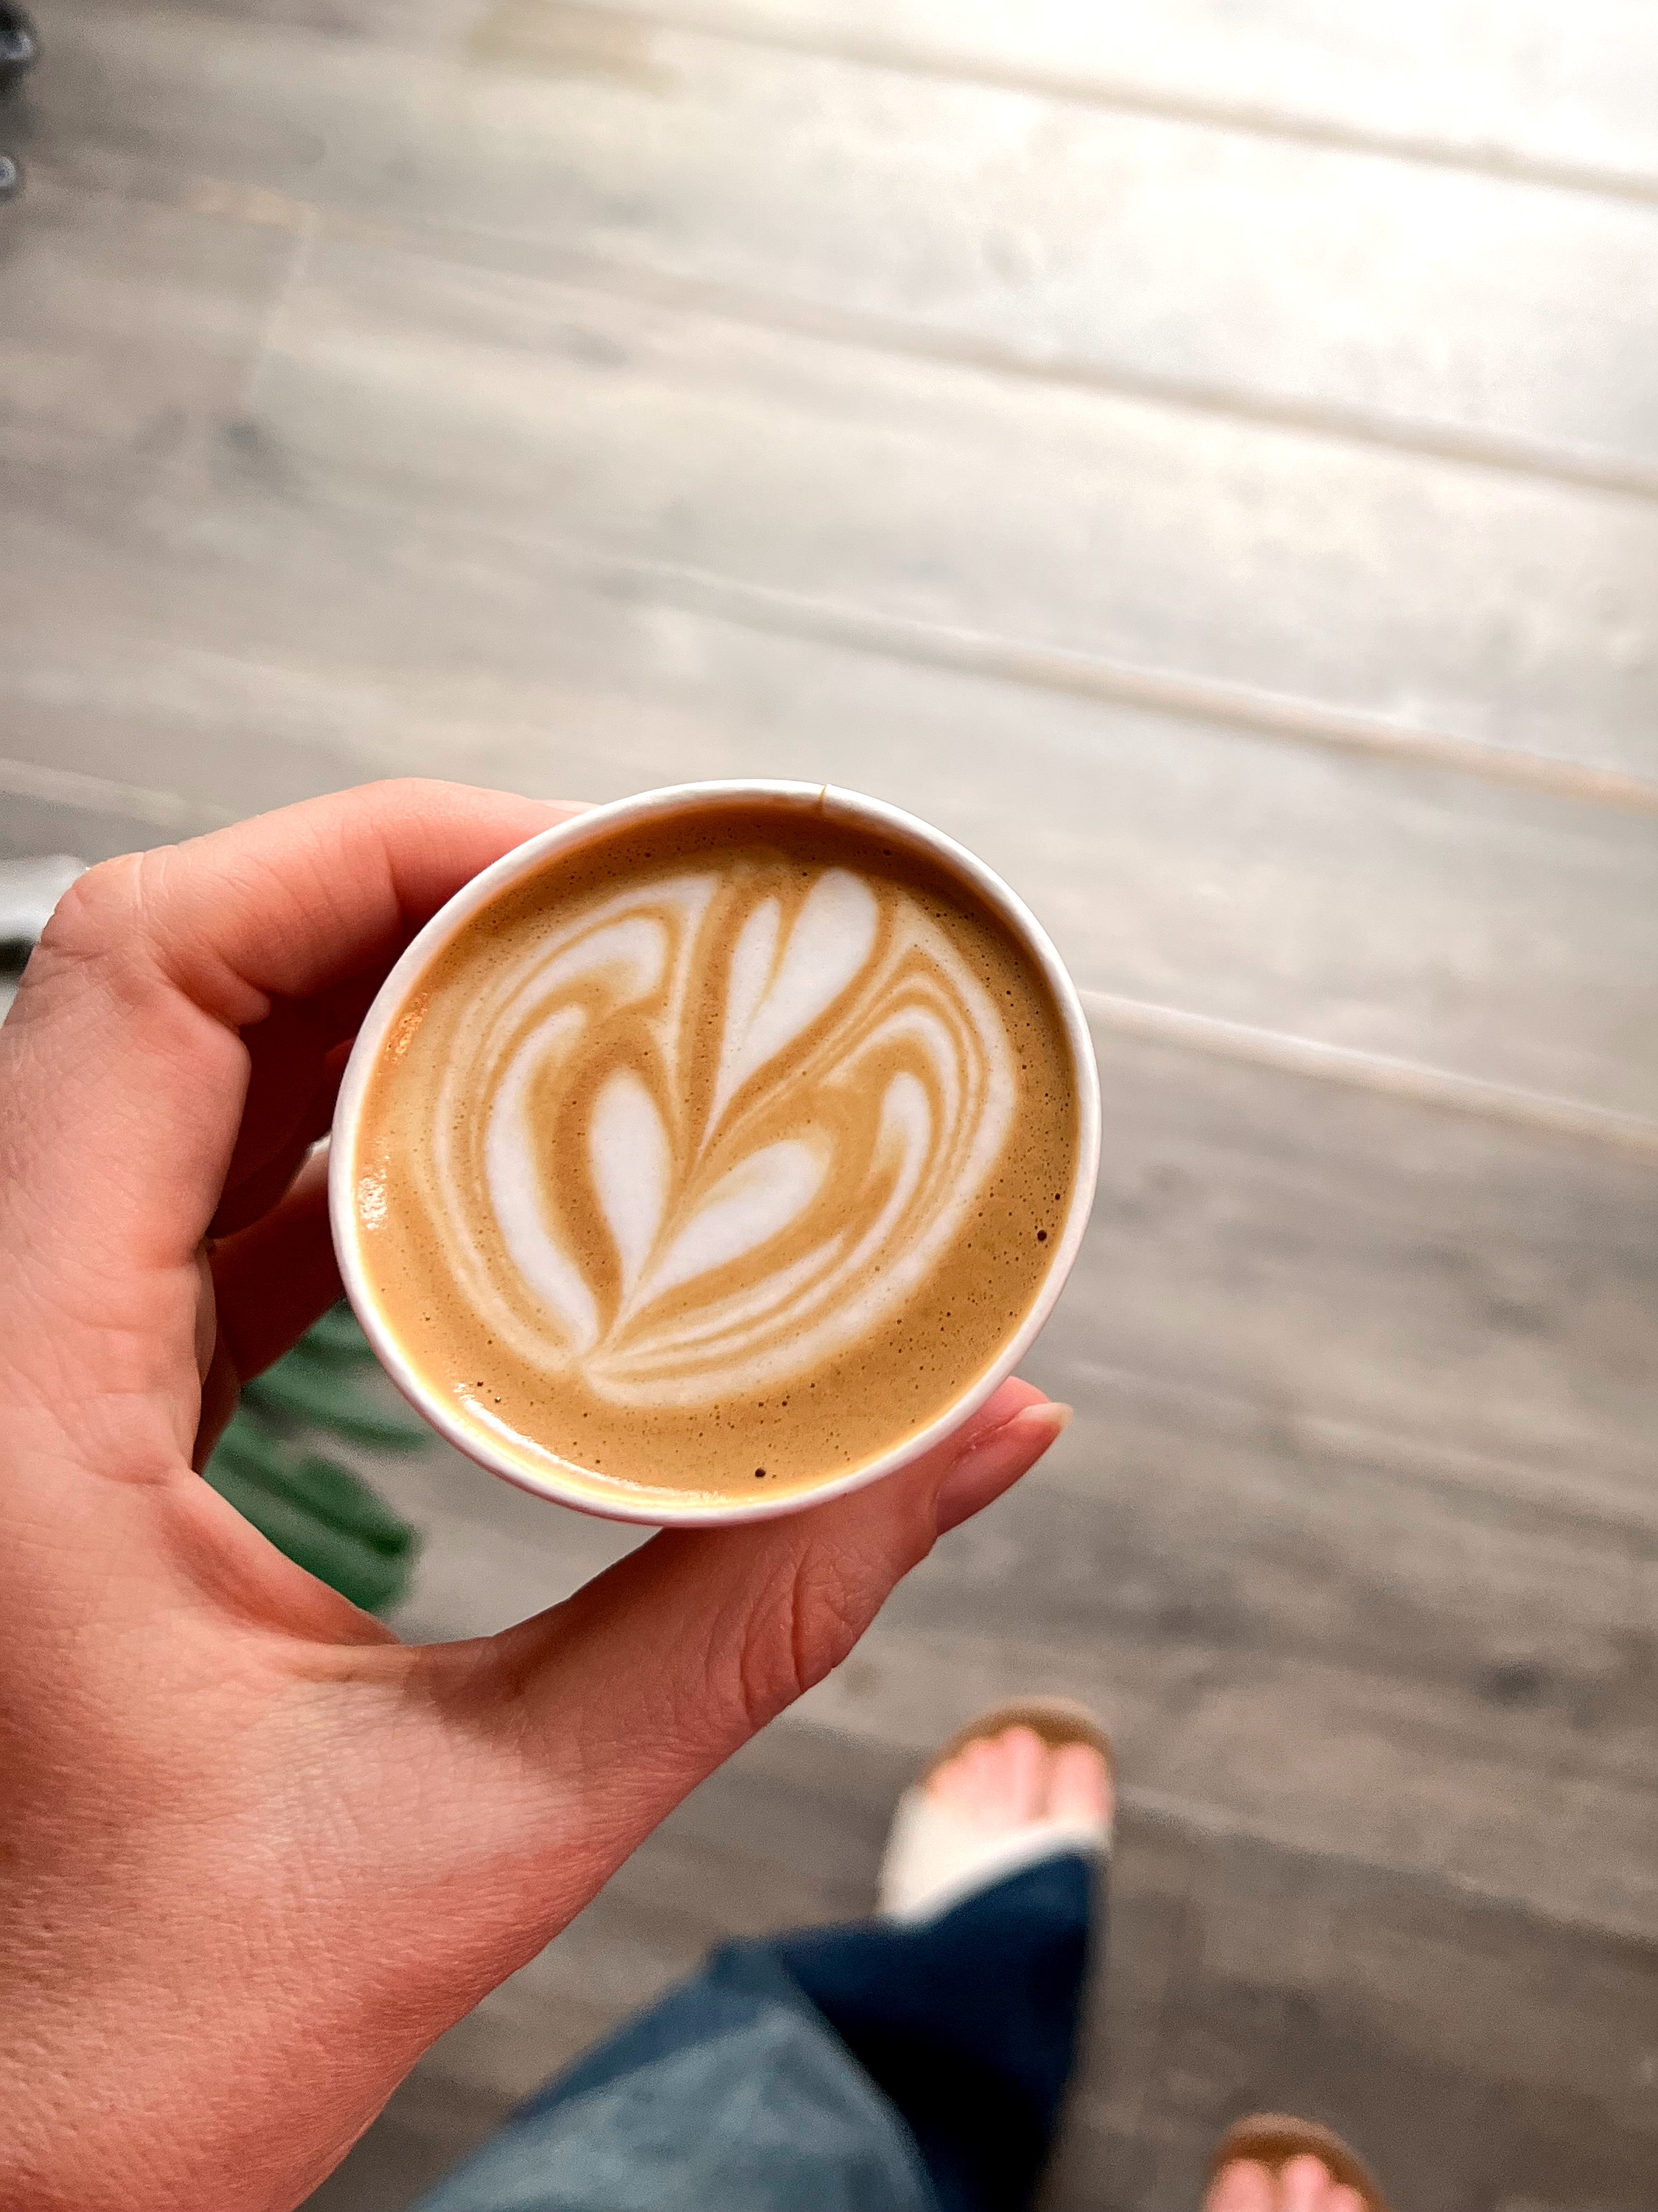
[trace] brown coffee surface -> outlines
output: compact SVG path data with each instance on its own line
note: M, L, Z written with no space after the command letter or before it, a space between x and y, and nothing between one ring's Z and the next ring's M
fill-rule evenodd
M465 1426L525 1472L632 1500L796 1492L869 1463L929 1425L987 1372L1043 1290L1063 1231L1078 1164L1080 1127L1070 1048L1051 990L1034 960L963 878L895 838L786 807L714 803L555 855L471 919L433 959L369 1075L351 1164L361 1255L381 1317L423 1381Z

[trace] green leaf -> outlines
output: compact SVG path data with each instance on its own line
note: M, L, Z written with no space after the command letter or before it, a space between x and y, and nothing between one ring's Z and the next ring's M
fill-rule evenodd
M217 1487L220 1472L232 1474L307 1513L340 1533L355 1537L392 1558L411 1553L417 1547L417 1533L349 1468L288 1443L239 1413L225 1431L206 1471Z
M356 1369L374 1366L377 1359L349 1306L343 1301L324 1314L286 1357L317 1365Z
M415 1449L427 1439L424 1425L377 1407L360 1386L359 1372L378 1364L349 1306L342 1302L322 1318L282 1360L243 1390L241 1405L223 1434L205 1473L209 1482L282 1552L355 1602L371 1611L384 1610L404 1595L419 1547L418 1533L354 1472L307 1445L309 1437L333 1436L380 1451Z
M412 1563L412 1547L397 1557L319 1519L288 1498L271 1492L223 1461L222 1448L214 1455L208 1478L221 1494L287 1556L366 1611L380 1613L397 1601L407 1589Z
M416 1449L428 1439L426 1428L413 1419L383 1411L368 1401L349 1375L300 1361L291 1354L242 1389L242 1401L252 1408L297 1425L312 1425L343 1438L386 1451Z

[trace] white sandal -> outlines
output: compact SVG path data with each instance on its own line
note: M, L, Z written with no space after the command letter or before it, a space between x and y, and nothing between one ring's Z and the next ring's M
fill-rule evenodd
M1047 1817L994 1834L938 1801L926 1788L933 1775L974 1741L993 1740L1015 1727L1028 1728L1053 1750L1081 1741L1100 1753L1114 1783L1114 1760L1110 1739L1084 1706L1065 1698L1035 1698L1004 1703L980 1715L939 1749L918 1782L905 1791L896 1808L881 1869L878 1908L884 1917L918 1923L938 1917L969 1895L1048 1856L1072 1851L1096 1858L1108 1852L1112 1828L1108 1821Z

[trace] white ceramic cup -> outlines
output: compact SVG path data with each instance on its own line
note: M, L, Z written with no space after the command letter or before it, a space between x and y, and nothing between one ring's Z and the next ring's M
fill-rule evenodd
M1098 1079L1087 1024L1075 988L1046 933L1016 895L973 854L920 820L877 799L816 784L747 780L688 784L654 791L587 810L514 848L466 884L422 929L389 973L361 1026L339 1091L331 1139L330 1200L333 1238L347 1294L371 1344L403 1395L440 1434L479 1465L528 1491L602 1517L651 1524L715 1525L766 1518L809 1507L891 1474L941 1443L984 1403L1029 1348L1060 1296L1088 1225L1097 1175L1100 1134ZM975 890L1029 954L1052 992L1064 1026L1079 1114L1076 1179L1048 1275L1039 1297L987 1372L932 1423L872 1462L785 1497L688 1497L682 1506L665 1488L643 1504L572 1468L567 1480L529 1466L463 1421L410 1361L380 1304L363 1264L355 1189L357 1143L362 1101L386 1040L434 959L465 924L510 886L562 854L575 854L624 826L670 818L689 808L744 803L770 805L851 827L940 861Z

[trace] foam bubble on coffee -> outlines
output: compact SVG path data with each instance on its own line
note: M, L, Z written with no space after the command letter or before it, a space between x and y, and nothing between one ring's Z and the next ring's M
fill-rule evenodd
M1032 991L1008 981L1018 954L969 902L949 898L937 871L746 818L683 849L662 835L530 885L460 934L385 1058L386 1115L367 1112L359 1165L359 1221L378 1224L392 1325L454 1353L456 1398L482 1423L610 1480L694 1487L829 1474L899 1439L843 1402L861 1358L872 1386L905 1355L934 1370L931 1389L899 1387L884 1425L911 1428L965 1388L1007 1333L970 1279L985 1216L1008 1212L1011 1149L1029 1155L1032 1122L1044 1125L1035 1212L1053 1226L1063 1205L1070 1114L1050 1035L1042 1111L1034 1111ZM1010 1265L1014 1309L1041 1279L1048 1229L1020 1224L1026 1249ZM822 1466L811 1469L810 1401L832 1379L843 1398L821 1391ZM410 1289L427 1325L410 1329Z

